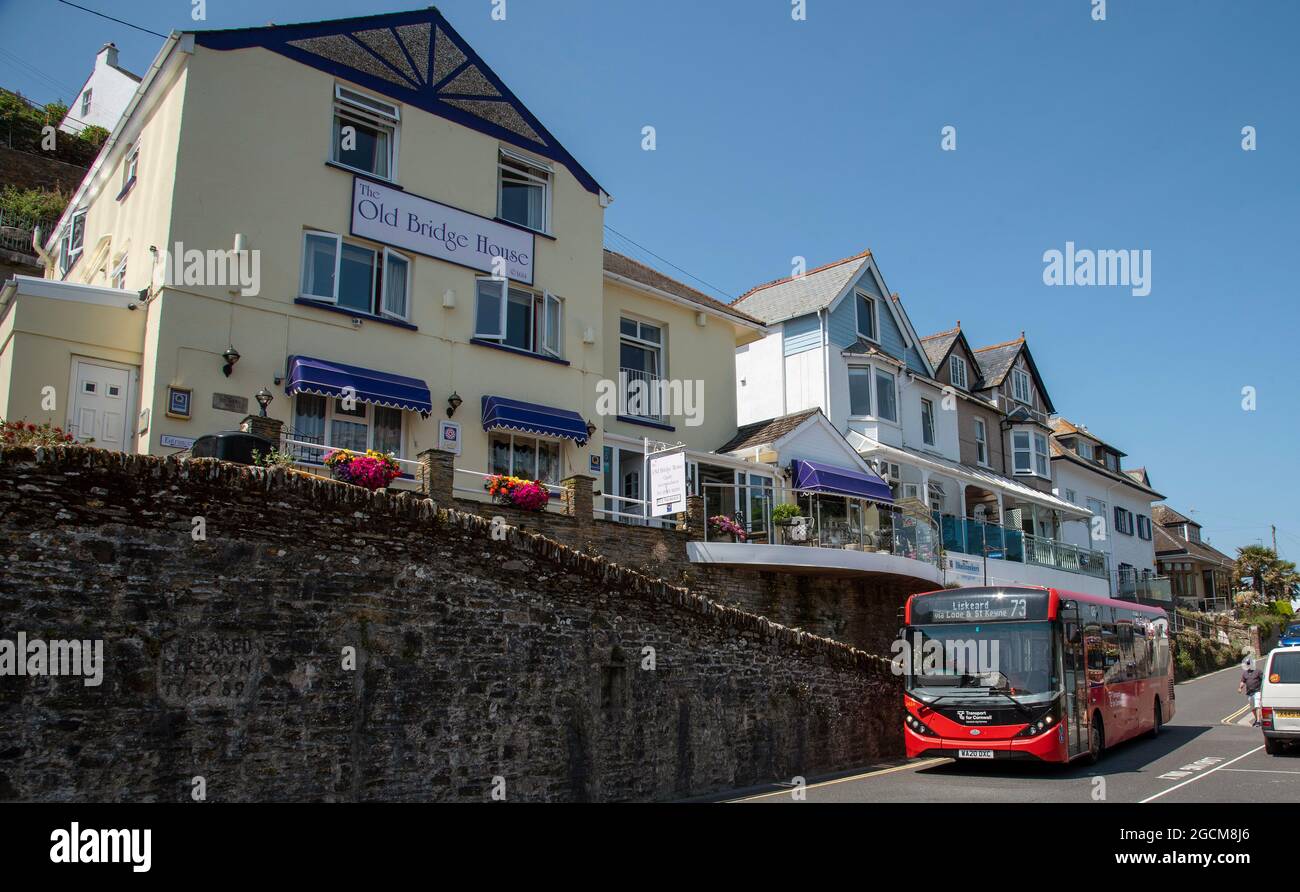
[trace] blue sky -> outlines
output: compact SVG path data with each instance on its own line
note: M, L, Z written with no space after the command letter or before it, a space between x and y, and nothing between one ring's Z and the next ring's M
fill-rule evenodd
M1300 557L1300 498L1295 467L1300 410L1295 368L1300 320L1293 274L1300 193L1300 57L1294 51L1300 3L1109 0L1106 22L1091 21L1091 0L807 0L807 21L792 21L787 0L508 0L506 21L491 21L492 0L450 0L439 5L453 24L615 198L607 224L729 297L789 272L792 256L803 255L811 267L869 248L922 335L961 324L976 347L1026 334L1058 411L1129 453L1129 465L1145 465L1171 505L1200 519L1209 538L1224 550L1263 539L1275 522L1282 556ZM124 67L142 73L161 40L49 0L0 0L0 83L41 101L74 96L102 42L116 41ZM208 0L206 23L192 22L188 0L77 0L158 32L307 21L427 6L428 2L315 0ZM1152 293L1135 298L1127 288L1046 287L1042 253L1068 241L1092 249L1150 249ZM1257 127L1258 151L1241 151L1241 128ZM940 151L940 130L957 127L957 151ZM656 127L657 151L641 150L641 129ZM1242 387L1256 387L1257 409L1242 410ZM613 235L610 246L646 257Z

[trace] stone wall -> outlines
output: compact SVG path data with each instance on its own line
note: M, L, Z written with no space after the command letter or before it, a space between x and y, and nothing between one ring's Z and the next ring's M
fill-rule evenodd
M76 449L0 451L0 639L103 639L106 670L97 688L68 677L0 676L0 800L186 800L202 776L208 800L488 800L496 788L515 801L669 799L850 768L901 753L898 686L883 660L839 643L801 633L529 533L513 529L499 542L490 519L444 508L411 494L378 494L281 470ZM354 647L355 669L343 665Z

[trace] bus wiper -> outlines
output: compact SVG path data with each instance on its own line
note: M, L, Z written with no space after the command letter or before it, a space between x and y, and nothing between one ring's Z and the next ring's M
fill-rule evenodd
M1007 698L1010 701L1024 714L1032 717L1033 713L1029 708L1007 692L998 688L990 687L988 690L990 695L997 694Z

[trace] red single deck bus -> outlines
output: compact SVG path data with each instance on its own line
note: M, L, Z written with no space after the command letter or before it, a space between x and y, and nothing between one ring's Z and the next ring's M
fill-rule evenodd
M1157 607L1041 587L1011 586L954 589L911 595L906 606L904 726L907 756L939 756L963 759L1032 759L1063 763L1081 757L1094 762L1105 748L1145 733L1154 736L1174 713L1174 684L1167 615Z

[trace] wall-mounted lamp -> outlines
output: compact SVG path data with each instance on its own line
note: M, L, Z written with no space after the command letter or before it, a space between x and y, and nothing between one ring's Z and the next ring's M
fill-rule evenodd
M272 393L263 387L255 395L255 399L260 407L260 413L261 417L267 417L267 408L274 398Z
M447 417L450 418L454 415L455 411L462 405L463 401L461 397L454 390L447 400L448 407L446 411Z
M456 298L454 290L448 288L444 293L442 300L442 306L445 308L454 308L456 304Z
M587 421L586 428L588 435L589 440L593 438L597 428L595 424L589 418Z
M231 345L221 355L225 363L222 370L224 375L228 378L231 374L234 366L241 357L237 350Z

